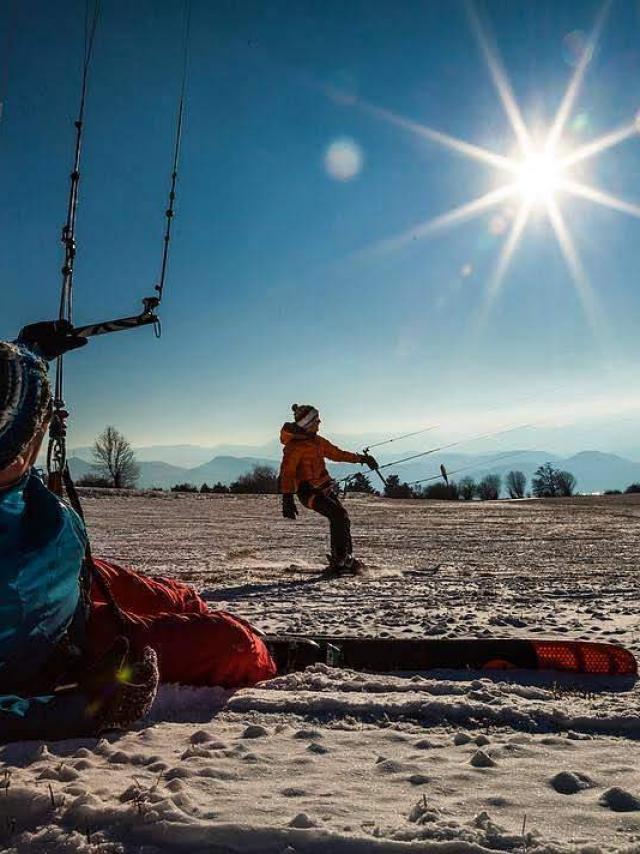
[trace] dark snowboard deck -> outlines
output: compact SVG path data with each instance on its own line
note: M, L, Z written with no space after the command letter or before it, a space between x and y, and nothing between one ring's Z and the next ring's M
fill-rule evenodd
M323 663L333 666L370 672L419 671L438 669L503 670L511 669L552 670L577 674L637 677L639 667L633 654L624 648L613 644L560 639L552 640L500 638L490 639L421 639L365 638L315 635L282 635L265 638L281 674L299 671L312 664Z

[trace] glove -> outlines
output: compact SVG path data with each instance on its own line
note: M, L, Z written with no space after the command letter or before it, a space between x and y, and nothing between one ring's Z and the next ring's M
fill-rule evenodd
M286 518L295 520L298 514L298 510L295 503L293 494L283 494L282 499L282 515Z
M65 319L56 321L45 321L27 325L20 332L17 340L19 344L23 344L27 346L48 362L67 352L85 346L87 342L87 338L77 335L71 323Z
M111 648L80 682L80 688L88 699L87 714L92 720L96 733L117 729L126 729L149 712L156 695L159 677L156 652L151 647L145 646L138 658L131 657L128 641L123 637L118 637Z
M373 456L368 453L363 453L365 454L360 455L360 463L368 466L372 470L377 470L379 466L377 462Z

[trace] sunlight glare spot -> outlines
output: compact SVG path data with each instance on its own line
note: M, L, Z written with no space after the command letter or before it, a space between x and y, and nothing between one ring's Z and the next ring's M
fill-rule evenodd
M531 156L521 163L518 176L518 183L520 191L525 201L535 205L546 202L552 197L560 187L562 177L560 164L556 157L548 153L539 153Z
M579 30L576 30L567 34L563 40L563 57L566 63L575 69L584 59L587 63L592 60L594 52L594 44L584 32Z
M354 140L347 138L340 138L330 144L325 153L324 160L326 170L330 177L340 181L348 181L354 178L360 173L363 163L363 156L362 149Z
M492 216L489 223L489 233L495 236L499 236L505 232L508 224L506 219L502 214L497 214Z

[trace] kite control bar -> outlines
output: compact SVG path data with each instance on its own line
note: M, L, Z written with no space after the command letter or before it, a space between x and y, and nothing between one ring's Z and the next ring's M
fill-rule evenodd
M387 485L387 482L385 478L382 474L378 466L377 468L377 465L375 469L373 469L381 480L385 487L386 489ZM369 447L367 447L363 449L363 454L367 455L369 452Z
M161 330L159 316L154 312L160 302L157 297L143 298L143 311L138 315L120 318L108 321L80 326L74 328L75 334L82 337L89 337L136 328L153 324L156 337L160 337Z

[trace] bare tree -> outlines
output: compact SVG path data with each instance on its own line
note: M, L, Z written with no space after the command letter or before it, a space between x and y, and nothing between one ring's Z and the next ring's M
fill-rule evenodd
M527 479L524 473L518 470L514 471L512 469L506 476L505 485L511 499L523 498L525 494L526 484Z
M495 500L499 497L501 486L501 479L500 475L494 474L487 474L482 479L478 485L478 494L481 500Z
M140 475L139 467L136 462L134 452L130 444L122 434L114 426L107 426L103 432L97 438L92 449L93 467L99 475L108 479L114 488L134 488Z
M557 469L549 463L546 463L537 469L532 480L532 488L533 494L537 497L547 497L570 496L574 493L577 483L575 476L569 472Z
M474 479L469 476L465 476L460 480L458 486L460 495L465 501L472 500L477 493L477 485Z
M562 470L557 472L556 476L556 480L558 492L559 495L565 497L569 497L573 495L577 484L577 480L573 474L567 471Z
M535 497L556 497L558 493L557 489L556 474L557 470L548 462L543 465L539 466L532 479L532 491Z

